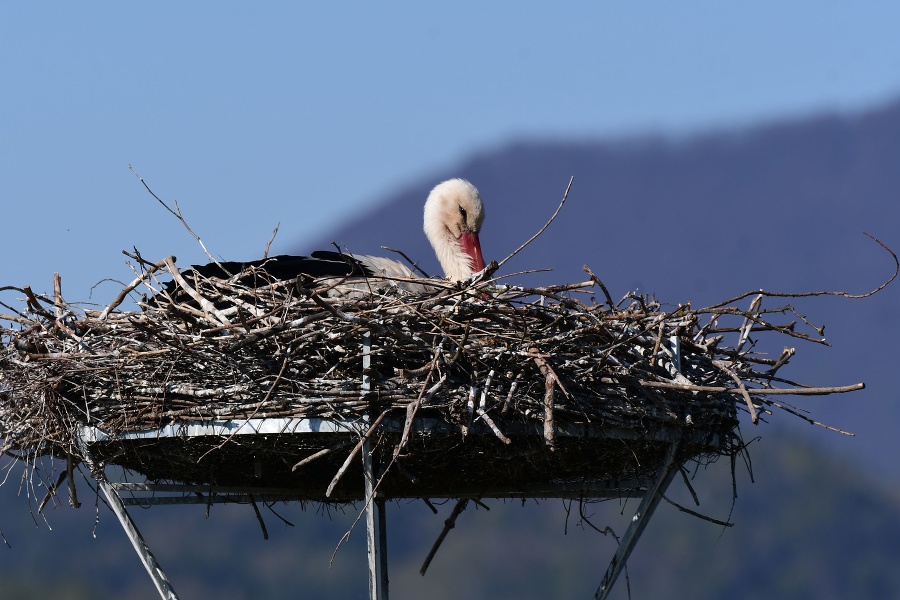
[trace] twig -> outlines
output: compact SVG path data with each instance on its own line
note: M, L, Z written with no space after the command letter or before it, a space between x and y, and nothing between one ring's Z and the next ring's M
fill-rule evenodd
M390 410L386 410L379 415L351 451L327 488L325 496L330 497L334 489L353 460L364 444L372 435L376 429L382 422Z
M201 308L210 318L210 320L215 320L219 323L226 326L231 326L231 322L207 299L201 295L191 286L187 282L182 276L171 257L169 257L163 260L177 284L195 301L199 304Z
M130 163L129 168L135 175L151 195L154 198L168 211L177 218L200 245L204 252L210 260L221 268L221 266L215 258L207 249L200 237L193 231L184 218L176 201L174 201L175 208L174 210L165 203L160 197L155 194L143 178L137 173Z
M710 306L705 310L710 310L727 306L754 294L758 294L768 297L787 297L791 298L825 296L835 296L844 297L850 299L860 299L869 297L881 291L895 279L900 271L900 260L895 252L888 247L878 239L866 232L863 234L877 243L892 256L895 264L895 269L892 275L883 283L871 291L860 294L854 294L844 291L822 291L793 293L777 292L772 292L760 289L745 292L728 300Z
M67 466L66 473L68 481L69 497L69 504L74 508L78 508L82 505L78 500L74 477L74 471L75 459L72 454L67 454L66 460Z
M547 361L540 355L536 347L529 348L529 353L533 358L545 380L545 390L543 404L544 413L543 416L543 432L546 445L550 451L555 450L555 435L554 416L555 394L555 384L558 384L563 391L568 395L561 383Z
M338 449L343 447L346 444L340 444L329 448L322 449L310 455L296 463L292 468L293 473L303 466Z
M607 304L612 308L615 306L613 301L608 290L601 280L594 273L587 265L583 265L583 270L587 272L591 278L593 282L599 286L604 294Z
M511 444L511 440L506 436L502 432L482 407L477 407L475 411L479 418L483 419L493 432L503 443L507 445ZM551 447L552 445L552 431L553 427L552 422L552 416L550 421L551 439ZM551 408L551 415L552 413L552 406Z
M771 405L783 410L808 422L809 424L819 426L834 432L851 437L856 437L853 433L831 426L810 418L787 406L776 402L771 402Z
M732 527L734 523L726 521L722 521L692 510L685 507L673 501L664 494L661 497L667 502L682 512L723 527Z
M276 236L280 227L280 222L276 224L276 225L270 238L266 244L264 250L263 255L263 259L268 258L270 247Z
M443 541L446 537L450 530L454 528L456 521L459 516L465 509L468 503L468 499L460 499L457 502L450 516L445 520L443 529L433 545L420 570L420 575L424 576L430 564Z
M543 233L555 219L560 212L568 196L574 180L574 176L571 176L563 196L556 210L550 218L538 232L521 245L508 256L502 260L497 264L497 268L501 267Z
M105 321L110 313L123 302L127 295L154 273L158 270L170 264L174 264L175 260L175 256L170 256L153 264L139 276L123 288L113 301L105 308L98 317L98 320Z
M413 422L417 411L426 392L428 384L435 369L442 350L443 340L438 345L431 361L424 381L420 389L420 391L415 401L409 403L406 412L407 413L401 438L394 451L392 461L396 460L400 453L407 443L411 432ZM442 384L445 378L438 382L438 388Z
M759 418L756 409L746 387L741 379L734 371L730 369L720 361L713 361L713 364L728 375L735 383L739 392L744 399L751 417L752 424L757 425Z
M825 395L851 392L865 389L865 383L859 383L851 385L831 387L798 387L786 389L782 388L745 388L750 394L773 395ZM742 394L741 390L733 388L718 386L706 386L657 381L639 380L642 386L696 392Z
M42 513L46 505L51 498L57 494L57 490L68 475L67 471L62 471L58 477L56 483L49 486L45 495L39 505L37 512Z
M419 272L422 276L426 278L431 278L423 269L421 269L418 263L413 261L402 251L391 247L382 245L381 248L385 250L393 252L398 254L408 262L413 269Z
M268 540L269 538L268 532L263 518L260 512L253 494L247 494L250 501L262 531L264 540Z

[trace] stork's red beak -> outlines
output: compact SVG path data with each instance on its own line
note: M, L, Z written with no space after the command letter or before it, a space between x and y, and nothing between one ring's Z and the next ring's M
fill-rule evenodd
M471 258L473 271L476 273L484 269L485 265L478 235L476 232L465 232L464 230L458 239L458 242L465 253Z

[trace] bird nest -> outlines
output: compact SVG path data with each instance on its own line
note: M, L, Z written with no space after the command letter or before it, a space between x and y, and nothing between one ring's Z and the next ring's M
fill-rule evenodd
M807 323L789 307L763 308L764 292L745 294L708 308L666 307L651 298L631 293L616 303L596 275L576 284L528 288L481 280L455 286L434 280L432 292L404 294L390 280L371 278L351 296L329 293L335 282L272 279L262 264L228 279L179 274L172 258L153 265L145 262L134 280L103 310L68 304L58 289L54 296L35 295L29 288L4 288L25 305L4 315L0 338L0 440L2 451L35 466L37 456L68 458L69 463L114 464L144 475L148 481L211 486L247 486L288 490L297 497L322 500L363 498L358 454L365 443L378 468L380 492L387 497L604 496L631 489L652 477L676 441L679 463L733 455L741 449L738 413L745 412L754 423L777 407L798 414L780 400L782 394L825 394L863 387L821 388L800 385L778 375L794 353L793 347L771 356L761 352L757 337L770 334L813 343L822 341L794 326ZM124 299L143 285L149 291L136 310L118 310Z

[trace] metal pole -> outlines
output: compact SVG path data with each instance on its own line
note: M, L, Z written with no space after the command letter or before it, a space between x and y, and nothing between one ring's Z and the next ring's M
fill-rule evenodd
M114 486L107 479L102 466L94 461L88 448L88 427L80 426L77 434L76 441L83 458L103 493L149 575L160 596L164 600L178 600L178 596L146 542L128 513L126 508Z
M384 500L376 497L376 477L372 452L372 443L367 439L362 446L362 455L365 485L366 516L369 584L369 600L388 600L388 574L386 544L386 521ZM371 389L371 380L368 372L371 365L371 332L365 332L363 339L363 377L361 393L364 395Z
M623 569L633 549L679 467L676 457L681 445L680 441L671 444L668 448L664 460L652 485L647 490L628 528L625 533L600 585L595 595L595 600L605 600L610 592L617 578Z
M386 548L385 501L374 496L375 475L373 469L373 461L371 455L371 444L366 441L362 450L365 475L366 514L369 582L369 600L388 600L388 573Z
M162 600L179 600L174 589L128 513L118 494L103 474L96 479L106 498L138 555L141 561L151 578Z

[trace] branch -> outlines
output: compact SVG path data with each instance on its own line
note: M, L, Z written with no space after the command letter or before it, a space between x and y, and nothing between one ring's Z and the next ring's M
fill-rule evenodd
M450 530L455 527L455 523L458 517L465 509L468 503L468 499L459 499L451 514L445 521L444 527L438 538L435 542L422 566L419 573L424 576L437 551Z
M109 314L124 301L125 297L139 285L157 270L163 268L169 263L174 264L175 257L171 256L154 264L153 264L141 275L124 287L114 300L102 311L98 318L101 321L106 320Z
M771 395L825 395L837 393L846 393L865 389L865 383L857 383L852 385L832 387L800 387L787 389L781 388L745 388L750 394ZM716 386L708 386L694 385L657 381L639 380L642 386L697 392L720 393L742 394L741 389Z
M210 261L222 268L219 263L207 249L199 236L193 231L184 218L176 201L174 202L175 210L168 206L160 197L156 195L142 177L137 173L130 163L129 168L136 176L146 189L162 206L179 220L200 245L203 250L206 254Z
M845 291L821 291L792 293L778 292L770 292L762 289L749 291L743 293L731 299L700 310L709 310L724 307L737 301L752 295L757 294L769 297L788 297L792 298L799 297L830 296L837 296L852 299L861 299L874 295L882 290L893 281L900 273L900 261L896 253L875 237L864 231L865 235L877 243L892 256L895 264L895 269L892 275L883 283L871 291L860 294L855 294Z
M422 269L421 269L418 263L414 262L402 251L388 246L382 245L381 248L388 251L394 252L398 254L408 262L412 268L421 273L423 277L428 278L432 278Z
M273 231L272 235L268 241L264 249L263 255L263 259L268 258L268 254L272 243L277 235L278 231L280 227L280 222L276 224L276 225Z
M550 218L539 231L530 238L509 255L497 264L497 268L501 267L543 233L555 219L560 212L566 200L574 180L574 176L571 176L564 194L556 210Z

